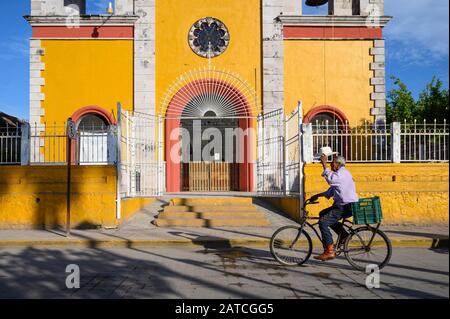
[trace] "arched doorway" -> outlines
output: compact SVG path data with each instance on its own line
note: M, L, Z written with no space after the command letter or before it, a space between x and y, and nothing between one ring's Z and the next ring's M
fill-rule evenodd
M165 116L166 176L166 186L167 192L189 191L194 192L213 192L234 191L249 192L253 191L253 161L252 152L255 142L251 130L254 125L248 100L241 92L232 85L218 79L207 78L193 81L179 89L169 102Z

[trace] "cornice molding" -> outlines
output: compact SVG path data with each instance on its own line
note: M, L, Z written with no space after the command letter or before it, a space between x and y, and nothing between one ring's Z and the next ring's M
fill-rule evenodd
M80 16L71 17L65 16L24 16L25 20L32 26L63 26L67 25L69 18L71 22L79 18L79 26L97 26L101 25L114 26L134 26L135 22L140 18L137 16L133 16L129 15L125 16L121 16L113 15L115 16L97 15L84 15Z
M360 16L329 16L307 15L298 15L292 16L284 15L280 15L275 19L279 22L284 26L309 26L332 27L375 27L370 25L367 21L368 17ZM378 27L384 28L391 20L394 17L388 16L380 16L378 23Z

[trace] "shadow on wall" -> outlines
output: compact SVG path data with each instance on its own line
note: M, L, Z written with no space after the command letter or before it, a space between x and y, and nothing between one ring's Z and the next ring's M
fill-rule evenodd
M65 228L67 207L67 166L38 167L34 166L17 166L0 168L0 228L7 229L21 228L28 229L56 229ZM115 172L114 167L87 167L73 166L71 189L71 223L73 228L97 228L101 226L116 225L115 212Z

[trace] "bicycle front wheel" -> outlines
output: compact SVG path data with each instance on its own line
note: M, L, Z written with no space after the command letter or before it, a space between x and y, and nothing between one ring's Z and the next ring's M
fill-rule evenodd
M270 250L275 260L284 265L291 266L301 265L308 261L312 253L312 240L308 233L304 230L300 230L299 226L286 226L277 230L273 235L270 242Z
M362 271L366 271L368 265L375 265L380 269L386 266L390 261L392 253L392 246L390 240L384 232L367 227L362 227L355 230L346 240L344 248L345 256L349 263L355 268Z

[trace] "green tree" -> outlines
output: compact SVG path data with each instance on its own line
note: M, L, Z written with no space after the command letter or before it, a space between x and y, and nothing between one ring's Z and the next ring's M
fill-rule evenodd
M444 88L442 81L434 76L431 82L427 84L425 89L420 93L418 103L418 107L420 112L423 119L427 120L428 123L432 123L436 119L438 123L443 123L444 119L449 120L449 90Z
M387 123L398 122L402 122L406 120L408 122L412 122L416 119L420 119L420 113L418 105L411 93L408 89L405 83L402 82L399 78L395 77L391 77L394 81L396 88L389 91L387 96L388 100L387 99L386 113Z

